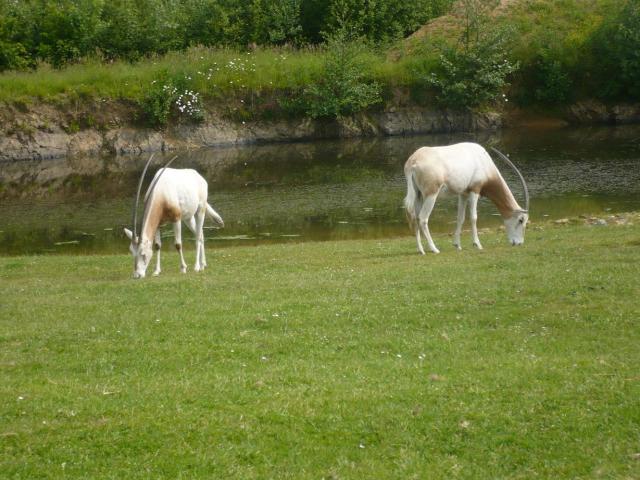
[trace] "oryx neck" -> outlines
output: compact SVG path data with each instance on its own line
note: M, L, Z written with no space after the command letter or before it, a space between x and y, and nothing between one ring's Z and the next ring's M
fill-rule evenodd
M147 239L152 240L155 236L156 232L160 225L162 219L163 207L158 199L158 196L154 190L147 200L145 207L142 226L141 239Z
M487 180L487 181L482 187L480 193L481 195L486 197L493 202L503 218L510 218L517 210L522 210L502 176L498 173Z

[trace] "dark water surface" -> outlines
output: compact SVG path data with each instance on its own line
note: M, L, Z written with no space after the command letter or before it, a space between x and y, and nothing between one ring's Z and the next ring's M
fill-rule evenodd
M226 227L218 231L207 222L206 236L209 247L237 244L335 239L383 237L409 235L402 206L405 189L403 164L414 150L423 145L441 145L470 140L497 147L512 158L527 179L531 196L531 217L533 221L586 214L600 215L640 209L640 125L546 130L508 130L497 133L396 137L205 149L181 153L173 166L195 168L209 181L209 201L225 220ZM0 163L0 255L34 253L83 253L126 252L128 243L121 230L130 223L133 198L140 173L148 155L137 157L100 157ZM453 232L457 202L453 196L441 195L430 222L433 231ZM501 223L494 206L483 198L479 210L479 227L492 227ZM521 187L508 167L495 160L518 199L522 198ZM157 154L149 179L166 157ZM171 237L171 229L165 226L162 234Z

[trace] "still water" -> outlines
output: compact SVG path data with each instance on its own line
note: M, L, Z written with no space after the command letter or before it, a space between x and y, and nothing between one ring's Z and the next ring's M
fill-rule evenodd
M434 135L346 140L204 149L180 153L173 166L196 168L209 181L209 201L225 220L225 229L213 229L209 220L205 233L209 249L229 245L410 235L401 204L406 190L402 164L419 146L451 144L460 141L476 141L486 146L493 145L511 157L528 181L531 198L531 217L533 221L581 215L600 215L640 209L640 126L621 126L544 130L507 130L496 133ZM128 243L121 230L130 223L133 198L140 173L148 156L137 157L101 157L0 163L0 255L43 253L82 253L127 252ZM445 194L438 201L430 222L433 232L453 231L456 213L456 199ZM479 205L479 227L492 227L501 223L494 206L485 199ZM522 200L522 191L516 177L507 166L495 161L518 199ZM157 155L148 180L167 157ZM182 229L186 247L192 248L188 230ZM163 227L163 236L171 237L171 228Z

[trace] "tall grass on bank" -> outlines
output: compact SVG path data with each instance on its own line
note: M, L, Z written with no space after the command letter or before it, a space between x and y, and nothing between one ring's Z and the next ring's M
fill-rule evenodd
M49 100L61 95L83 95L100 98L127 99L138 100L143 91L164 73L190 77L195 88L206 94L213 94L241 89L285 89L296 88L306 85L319 71L323 56L322 51L316 48L300 49L260 49L250 52L240 52L235 50L194 47L185 52L173 52L161 57L152 58L133 63L118 61L107 63L89 59L79 64L56 70L43 63L36 72L7 72L0 75L0 101L29 101L35 98Z
M208 249L209 269L202 273L177 274L176 254L165 254L165 271L160 277L133 282L129 256L44 256L0 258L0 473L8 478L449 478L636 478L638 471L638 432L640 428L639 332L637 318L640 289L636 268L640 259L640 225L533 227L523 248L508 247L503 232L483 234L484 250L443 248L440 255L417 256L413 238Z
M350 51L345 70L331 73L330 58L336 58L336 53L330 49L318 47L299 49L282 48L260 49L242 52L236 50L195 47L185 52L177 52L135 63L115 62L106 64L93 60L59 70L43 65L35 73L0 73L0 102L32 104L39 101L64 103L76 98L88 100L104 99L129 101L138 105L142 118L152 125L161 126L185 113L185 96L200 103L196 113L201 114L205 108L241 121L267 115L306 115L313 108L314 112L323 112L324 108L317 106L318 102L328 102L343 95L351 98L349 88L359 90L379 77L388 82L394 68L386 68L382 75L376 68L385 60L375 48L343 42L341 51ZM314 101L304 93L316 87L321 90L327 77L340 84L328 85L329 93ZM331 115L343 114L342 109L328 109ZM359 107L366 106L367 102L357 102ZM351 113L352 107L345 109L346 113Z

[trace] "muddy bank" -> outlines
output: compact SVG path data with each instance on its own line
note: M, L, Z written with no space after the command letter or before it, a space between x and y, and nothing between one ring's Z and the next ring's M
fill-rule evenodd
M138 126L130 119L136 119L135 107L123 103L102 101L76 108L41 105L34 107L0 105L0 161L30 160L105 154L120 155L214 146L355 137L405 135L493 130L525 123L521 112L517 115L507 112L463 112L418 108L400 108L332 120L295 119L245 122L236 122L211 114L204 123L172 125L162 131ZM544 120L548 127L572 124L619 124L640 122L640 105L623 105L609 106L595 102L583 102L573 105L560 114Z
M5 108L3 121L5 128L0 134L0 161L54 158L70 156L107 154L118 155L201 147L230 145L265 142L279 142L318 139L484 130L501 128L503 118L498 114L409 109L363 114L335 120L296 119L246 122L236 122L212 115L202 124L176 124L161 131L133 125L121 119L134 114L121 106L107 105L95 105L93 109L75 115L47 106L20 111L14 107Z

